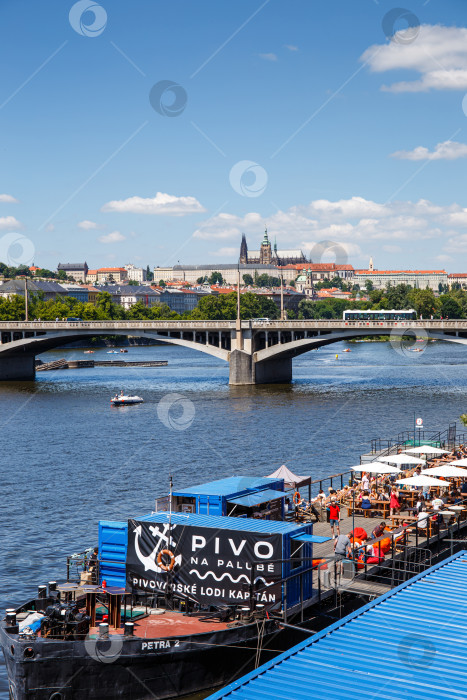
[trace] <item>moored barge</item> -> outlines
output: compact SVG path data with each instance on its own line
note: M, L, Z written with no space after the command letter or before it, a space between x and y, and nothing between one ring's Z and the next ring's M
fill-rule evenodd
M98 551L69 560L67 580L39 587L37 596L16 610L10 609L0 624L0 639L7 666L11 700L88 700L176 698L225 684L271 657L265 646L280 631L289 613L305 606L313 598L313 524L298 525L284 520L284 481L280 479L259 479L234 477L173 493L156 506L156 512L124 521L100 521ZM73 580L72 564L78 564L80 576Z

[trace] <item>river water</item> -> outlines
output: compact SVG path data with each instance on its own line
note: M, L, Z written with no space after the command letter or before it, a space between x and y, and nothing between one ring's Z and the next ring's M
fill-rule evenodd
M404 352L389 343L340 343L307 353L293 361L293 383L289 386L229 387L227 364L208 355L176 346L130 347L127 355L106 355L107 349L96 349L93 359L169 360L165 368L94 368L38 373L36 383L0 383L0 407L2 526L0 573L0 612L34 595L38 584L65 577L66 556L96 543L98 519L125 519L152 511L155 496L167 494L170 472L176 489L231 475L267 475L284 463L296 473L317 478L338 472L358 463L373 437L390 437L413 426L413 413L423 417L427 429L444 429L467 410L467 347L443 342L429 343L422 353ZM110 407L110 396L121 390L144 397L144 404L120 408ZM40 359L89 359L82 348L53 351L42 355ZM6 675L0 666L0 699L8 698Z

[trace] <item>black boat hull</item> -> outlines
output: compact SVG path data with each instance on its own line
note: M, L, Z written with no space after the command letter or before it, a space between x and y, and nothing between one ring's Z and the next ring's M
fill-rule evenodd
M119 636L110 641L64 641L39 638L24 640L7 632L4 623L0 623L0 638L8 672L11 700L115 700L121 698L129 700L165 699L176 698L226 684L255 667L258 639L262 637L263 644L279 631L279 624L273 620L265 620L263 634L259 635L263 621L183 637L152 640ZM260 663L268 660L272 654L266 650L261 654Z

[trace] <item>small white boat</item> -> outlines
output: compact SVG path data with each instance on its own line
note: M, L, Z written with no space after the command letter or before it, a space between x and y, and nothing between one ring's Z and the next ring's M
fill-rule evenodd
M88 350L84 351L84 354L94 354L95 351L93 350Z
M107 351L107 354L119 354L119 351L115 350L111 350Z
M143 398L136 396L132 396L124 395L123 392L119 395L114 395L116 396L110 399L111 405L118 406L138 404L144 402Z

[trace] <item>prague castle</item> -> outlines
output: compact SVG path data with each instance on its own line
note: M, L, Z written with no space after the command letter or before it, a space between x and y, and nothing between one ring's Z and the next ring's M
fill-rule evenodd
M255 264L281 266L299 264L308 262L306 257L301 250L284 250L278 251L276 242L272 248L268 236L267 228L259 250L248 251L245 233L242 237L239 260L240 264Z

